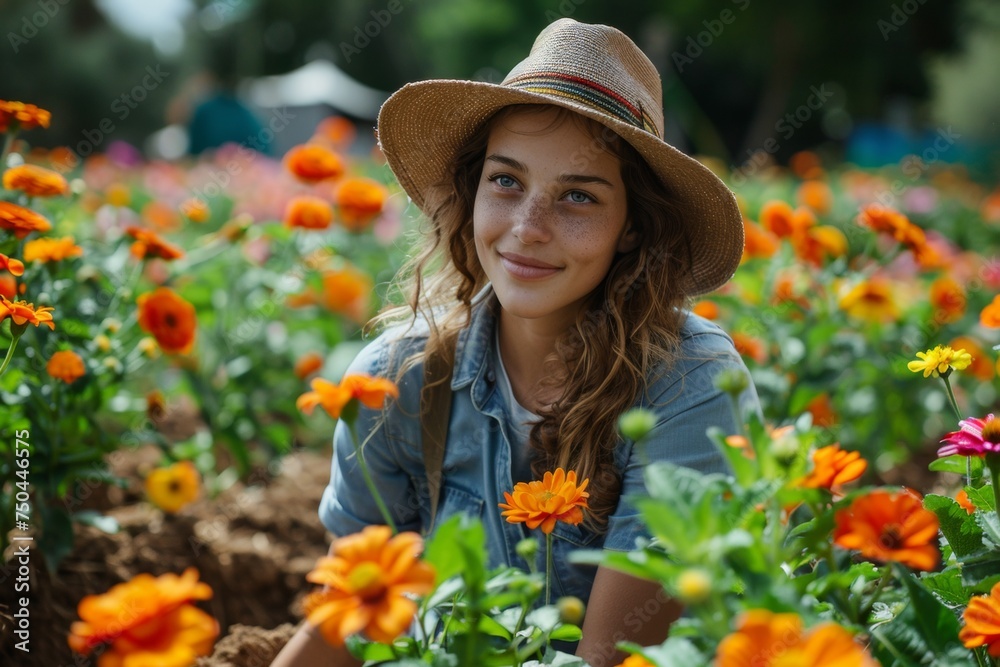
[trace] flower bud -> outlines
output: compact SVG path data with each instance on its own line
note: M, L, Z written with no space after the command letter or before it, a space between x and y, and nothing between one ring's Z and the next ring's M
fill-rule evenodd
M683 571L680 575L677 581L677 594L679 599L686 604L698 604L704 602L709 596L712 590L712 581L708 572L700 568L691 568Z
M111 340L105 334L100 334L94 338L95 345L99 351L106 353L111 349Z
M800 441L794 427L789 426L778 429L772 433L771 451L776 460L780 463L787 465L793 462L800 453L801 445Z
M635 442L642 440L655 426L657 419L654 413L646 409L639 408L635 408L626 412L620 416L618 423L619 430L624 437Z
M150 358L155 358L159 353L159 347L156 341L151 337L144 337L138 342L138 347L143 354Z
M528 538L520 540L516 545L515 550L518 556L523 558L530 563L533 562L539 548L538 541L534 538Z
M121 321L115 318L106 318L102 323L102 327L112 334L117 333L121 329L122 325Z
M576 625L580 625L583 621L585 610L585 605L579 598L572 596L565 596L559 598L556 603L561 622Z
M123 369L122 363L118 358L113 356L110 356L105 358L102 362L104 366L110 370L115 373L121 373Z
M715 376L715 386L722 391L735 397L737 397L747 389L749 385L749 381L745 372L739 369L726 369Z

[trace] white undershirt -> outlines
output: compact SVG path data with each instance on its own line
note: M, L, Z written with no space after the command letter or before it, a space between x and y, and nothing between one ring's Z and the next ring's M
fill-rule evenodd
M512 419L508 425L510 429L511 447L511 467L512 479L514 483L531 481L533 477L530 468L530 449L529 442L532 423L541 420L539 416L522 406L516 399L513 392L509 377L504 366L500 350L499 333L497 326L494 337L494 350L497 384L505 399L510 411Z

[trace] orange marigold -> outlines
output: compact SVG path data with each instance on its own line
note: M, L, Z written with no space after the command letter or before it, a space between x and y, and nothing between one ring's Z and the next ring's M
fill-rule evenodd
M542 481L520 482L515 485L512 493L504 492L506 503L501 503L497 506L506 511L501 513L508 523L525 523L529 529L541 528L544 534L551 534L558 520L575 526L583 521L583 510L588 508L587 500L589 493L585 491L589 478L577 485L576 471L567 472L558 467L554 472L546 471Z
M130 236L136 239L130 249L131 254L138 259L143 259L149 257L157 257L167 260L174 260L184 256L184 251L177 246L165 240L152 230L130 225L126 227L125 232Z
M799 203L809 208L818 214L823 215L829 212L832 206L833 198L830 187L825 182L816 180L810 180L802 183L797 190L796 196Z
M760 214L760 223L768 230L779 238L787 238L803 232L808 228L814 225L816 221L814 216L810 210L803 208L793 209L788 203L778 200L773 200L764 204Z
M813 453L813 469L811 473L800 480L799 485L806 488L823 488L838 494L842 485L858 479L867 470L867 461L861 457L860 452L841 450L839 444L834 444L819 449Z
M767 351L764 343L760 340L750 335L740 332L736 332L731 335L735 347L737 351L741 356L752 359L759 364L765 363L767 359Z
M54 308L46 306L41 306L36 309L32 303L21 301L9 301L6 297L0 296L0 323L9 316L15 325L20 326L30 324L37 326L44 324L54 331L55 325L51 312Z
M370 222L382 212L387 194L386 188L380 183L371 179L363 178L345 179L337 188L335 192L335 198L340 215L340 223L349 230L357 232L366 229Z
M838 667L849 665L853 667L877 667L878 663L857 643L846 629L833 623L822 623L803 635L802 619L795 613L774 613L768 610L756 609L742 613L737 623L737 630L724 638L718 646L715 667Z
M304 379L320 370L323 366L324 362L324 358L319 354L314 352L308 352L300 357L296 362L294 366L294 372L297 377Z
M323 591L309 594L303 603L309 624L316 626L328 643L341 647L348 636L361 632L376 642L390 643L405 631L413 619L418 605L407 596L425 594L433 588L435 574L434 567L418 559L423 547L422 537L412 532L403 532L393 537L388 526L367 526L361 532L334 540L332 547L332 556L320 558L315 568L307 576L308 581L326 586Z
M210 216L210 209L208 205L204 200L197 198L190 198L181 203L180 210L183 215L193 222L200 223L206 222Z
M295 176L301 180L308 182L317 182L322 180L339 178L344 172L345 168L342 159L335 152L324 146L316 144L306 144L294 147L287 152L284 158L284 163L287 169Z
M882 562L898 562L914 569L928 571L937 566L940 556L936 542L939 526L939 522L936 515L922 507L922 497L914 491L908 489L894 494L885 491L877 490L855 499L849 508L838 511L835 516L836 526L833 536L835 544L845 549L858 550L866 558Z
M996 328L1000 327L1000 295L998 295L980 312L980 323L985 327L992 328Z
M903 214L895 210L879 204L870 204L861 209L857 218L858 223L871 229L876 232L888 234L895 238L903 233L910 225L908 218Z
M46 232L52 229L51 223L43 216L27 208L5 201L0 201L0 229L6 229L13 232L18 239L23 238L32 232Z
M6 132L11 129L18 129L29 130L38 127L49 128L52 113L33 104L29 104L17 101L0 100L0 132Z
M46 368L47 374L54 378L61 380L67 384L71 384L77 379L85 375L86 369L83 359L76 353L70 350L62 350L54 353L47 363Z
M741 262L753 258L767 258L773 256L777 251L779 247L779 239L772 233L766 230L759 225L744 218L744 250Z
M0 296L11 300L17 293L18 288L16 279L12 275L6 274L0 274Z
M180 576L170 573L156 577L143 573L126 582L112 587L106 594L85 596L78 605L78 614L81 620L72 624L68 642L73 651L86 655L102 644L108 645L99 658L100 665L192 665L198 656L208 655L219 632L219 625L213 618L189 602L210 599L213 593L208 585L199 581L196 568L189 568Z
M44 263L63 260L72 257L78 257L83 255L83 249L76 245L72 237L67 236L58 239L42 238L29 241L24 245L24 261L39 261Z
M792 245L797 257L804 261L817 267L822 267L824 259L828 257L835 258L845 255L848 247L848 242L845 236L838 228L828 225L806 227L791 237Z
M23 275L24 269L24 265L22 261L10 258L0 252L0 270L5 270L15 276L19 276Z
M973 649L985 645L990 656L1000 659L1000 583L994 585L988 595L973 597L963 613L964 627L960 630L959 638L967 648Z
M200 491L201 485L201 477L194 464L189 461L180 461L168 466L155 469L146 476L144 483L145 492L149 501L164 511L170 513L175 513L196 499Z
M318 404L333 418L338 419L347 404L355 399L371 409L381 409L387 397L399 398L398 387L388 379L372 377L364 374L352 374L344 376L339 385L321 378L316 378L311 381L312 391L303 394L297 399L296 408L309 415Z
M952 278L945 276L935 280L930 287L930 302L934 309L933 319L934 323L943 324L954 322L960 319L966 310L966 298L965 291L961 285Z
M31 164L23 164L9 169L3 173L3 187L9 190L19 190L32 197L38 196L43 197L62 195L68 193L68 183L62 175L54 171Z
M284 214L284 221L287 227L298 227L306 229L327 229L333 221L333 210L330 203L320 198L312 196L296 196L289 201Z
M691 309L691 312L709 320L714 320L718 318L720 313L718 305L715 302L707 300L701 300L694 304Z
M877 322L886 322L895 321L899 316L899 312L890 283L884 279L874 278L860 283L848 291L839 301L840 307L851 316L863 320Z
M153 292L140 295L137 300L138 308L138 324L145 331L153 335L162 350L168 353L187 354L193 347L197 322L195 307L171 289L166 287L159 287Z
M812 414L813 424L819 427L828 427L837 423L838 419L836 412L832 404L829 394L824 392L813 398L804 408Z

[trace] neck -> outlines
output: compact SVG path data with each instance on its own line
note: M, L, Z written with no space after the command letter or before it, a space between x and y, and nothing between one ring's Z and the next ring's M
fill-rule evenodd
M540 384L545 377L544 362L546 357L554 351L556 340L568 329L568 324L554 322L542 319L527 319L515 317L501 310L499 318L499 330L500 348L504 366L518 402L534 412L550 403L556 399L551 388L546 388L543 393Z

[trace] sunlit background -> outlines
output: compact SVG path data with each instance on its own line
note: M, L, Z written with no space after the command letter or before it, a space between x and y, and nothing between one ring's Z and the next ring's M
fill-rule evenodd
M389 93L408 81L430 78L468 78L499 81L524 53L545 24L561 16L615 25L634 38L659 68L663 79L669 138L686 150L716 156L737 169L762 150L781 163L797 150L813 147L862 166L883 164L939 146L929 157L985 170L996 168L1000 86L1000 6L988 0L875 2L768 2L737 0L709 4L691 1L616 3L588 0L490 2L486 0L386 0L381 2L289 0L33 0L0 6L4 36L0 72L3 98L29 100L53 111L55 122L38 144L68 146L79 152L105 149L111 141L129 142L149 157L178 157L193 149L187 132L195 107L214 92L229 88L264 123L276 109L293 109L294 120L269 149L275 155L307 137L318 120L333 111L356 121L369 143L378 106Z

